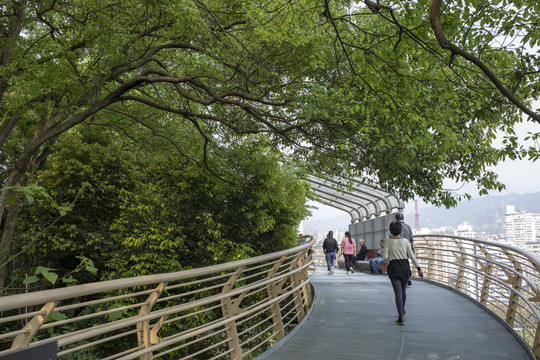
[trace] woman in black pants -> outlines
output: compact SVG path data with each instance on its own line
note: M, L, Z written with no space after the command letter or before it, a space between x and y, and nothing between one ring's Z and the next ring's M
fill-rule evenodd
M398 222L391 222L390 227L391 238L386 240L384 248L383 258L388 261L388 266L387 270L394 292L396 305L399 317L395 324L401 325L405 325L404 318L406 314L404 307L406 299L406 291L407 283L411 275L410 264L408 258L412 260L418 271L419 278L423 279L423 274L415 256L411 249L410 242L406 239L401 237L402 225Z

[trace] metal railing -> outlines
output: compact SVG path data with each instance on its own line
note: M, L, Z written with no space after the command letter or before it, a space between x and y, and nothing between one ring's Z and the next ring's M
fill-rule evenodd
M415 254L421 265L426 279L452 288L484 305L498 316L515 331L530 348L536 359L540 359L540 258L517 248L493 242L470 238L446 235L415 235Z
M172 273L114 280L4 297L0 298L0 355L19 349L54 341L58 342L58 359L171 359L252 359L283 338L304 318L311 307L313 298L310 281L313 274L313 254L312 241L295 248L266 255L215 266Z
M324 256L315 256L320 250L312 241L293 249L216 266L179 272L102 282L0 298L0 349L19 349L58 340L59 359L155 359L162 358L189 359L193 358L216 359L252 359L279 341L303 319L311 307L313 296L310 285L315 258L324 263ZM540 259L520 249L488 241L447 235L415 235L415 251L427 280L454 289L487 307L513 329L530 348L536 359L540 359Z

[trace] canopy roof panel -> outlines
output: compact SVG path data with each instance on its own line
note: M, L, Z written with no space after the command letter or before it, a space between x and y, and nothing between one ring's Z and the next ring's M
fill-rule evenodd
M313 176L309 176L307 180L311 185L311 191L316 196L317 200L324 204L346 212L351 216L351 223L365 220L398 211L401 211L404 207L403 201L395 194L388 193L380 188L377 184L373 184L353 178L341 178L333 177L322 179Z

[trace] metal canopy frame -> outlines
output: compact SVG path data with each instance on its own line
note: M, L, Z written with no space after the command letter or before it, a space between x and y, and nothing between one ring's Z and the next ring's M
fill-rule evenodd
M331 177L322 179L312 176L308 176L307 180L311 185L311 192L315 195L317 200L324 204L346 212L351 216L351 223L363 221L402 210L405 206L402 200L396 195L383 190L375 184L365 182L355 178L341 178Z

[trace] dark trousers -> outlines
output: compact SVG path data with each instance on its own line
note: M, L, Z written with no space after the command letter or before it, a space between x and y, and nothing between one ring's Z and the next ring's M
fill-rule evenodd
M352 269L354 265L354 255L352 254L344 254L345 264L345 269L348 271Z
M407 280L396 278L391 279L391 284L394 290L396 307L397 309L399 318L402 319L405 313L405 308L404 310L406 299L406 294Z

